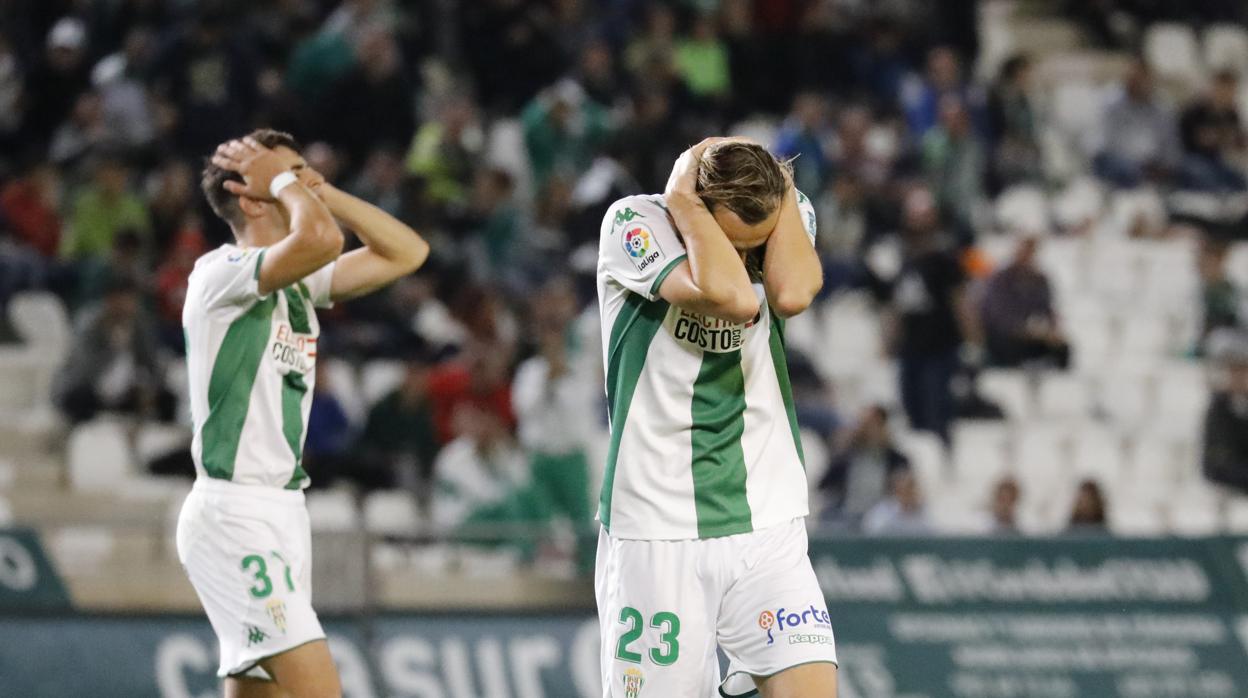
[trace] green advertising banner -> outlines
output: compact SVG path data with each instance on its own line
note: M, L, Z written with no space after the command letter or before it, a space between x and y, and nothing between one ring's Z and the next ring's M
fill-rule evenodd
M43 611L69 608L69 598L62 583L46 557L35 532L25 529L0 529L0 612L25 611Z
M841 659L841 698L1113 697L1248 697L1248 539L1150 540L1095 538L1053 539L998 538L926 540L858 539L812 541L811 558L826 595ZM327 618L325 623L343 678L345 696L358 698L598 698L598 626L589 608L570 615L384 614L367 619ZM163 698L207 698L216 694L216 646L206 620L192 616L23 616L0 618L0 696L159 696Z

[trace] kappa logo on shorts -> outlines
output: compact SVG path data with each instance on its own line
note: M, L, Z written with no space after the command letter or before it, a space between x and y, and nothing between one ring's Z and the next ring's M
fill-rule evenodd
M775 611L765 610L760 613L757 624L767 633L767 646L773 645L775 641L773 630L777 633L812 625L814 628L831 629L830 615L826 609L820 609L812 604L806 609L798 611L790 611L783 607ZM790 638L789 644L796 644L812 642L809 638L824 636L802 635L795 635ZM792 637L799 637L803 639L795 641Z
M639 669L631 667L624 671L622 679L625 698L638 698L644 685L645 681L643 672Z
M268 639L268 635L261 629L255 626L249 626L247 629L247 646L250 647L256 644L262 643Z

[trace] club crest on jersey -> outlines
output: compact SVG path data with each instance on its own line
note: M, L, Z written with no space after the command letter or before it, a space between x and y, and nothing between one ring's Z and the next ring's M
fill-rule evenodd
M653 233L647 225L640 223L629 224L621 238L623 248L639 271L643 271L663 258L664 254Z
M743 325L695 313L673 306L668 315L666 324L672 335L678 342L702 351L725 353L740 349L744 343L747 330L759 322L759 316Z
M645 681L643 673L640 669L630 667L624 671L622 681L625 698L638 698L644 685Z

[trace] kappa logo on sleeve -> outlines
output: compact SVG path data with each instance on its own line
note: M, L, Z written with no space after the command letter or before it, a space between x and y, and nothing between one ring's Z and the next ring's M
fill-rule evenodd
M621 237L623 248L639 271L644 271L660 260L665 256L653 232L647 225L640 223L635 223L628 226Z

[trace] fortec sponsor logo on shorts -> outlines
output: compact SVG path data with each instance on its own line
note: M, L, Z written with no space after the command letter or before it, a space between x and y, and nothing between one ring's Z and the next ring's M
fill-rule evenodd
M831 631L830 615L827 610L818 608L813 605L803 609L789 609L782 607L775 611L765 610L759 614L758 624L767 634L767 646L774 645L777 635L788 638L788 644L832 644L832 639L830 635L802 633L797 631L822 629Z
M758 317L745 324L736 324L723 320L694 313L673 306L668 324L674 338L683 343L704 351L724 353L740 349L744 342L746 331L757 323Z
M626 228L621 238L624 249L639 271L643 271L663 258L664 254L653 233L644 223L633 223Z

